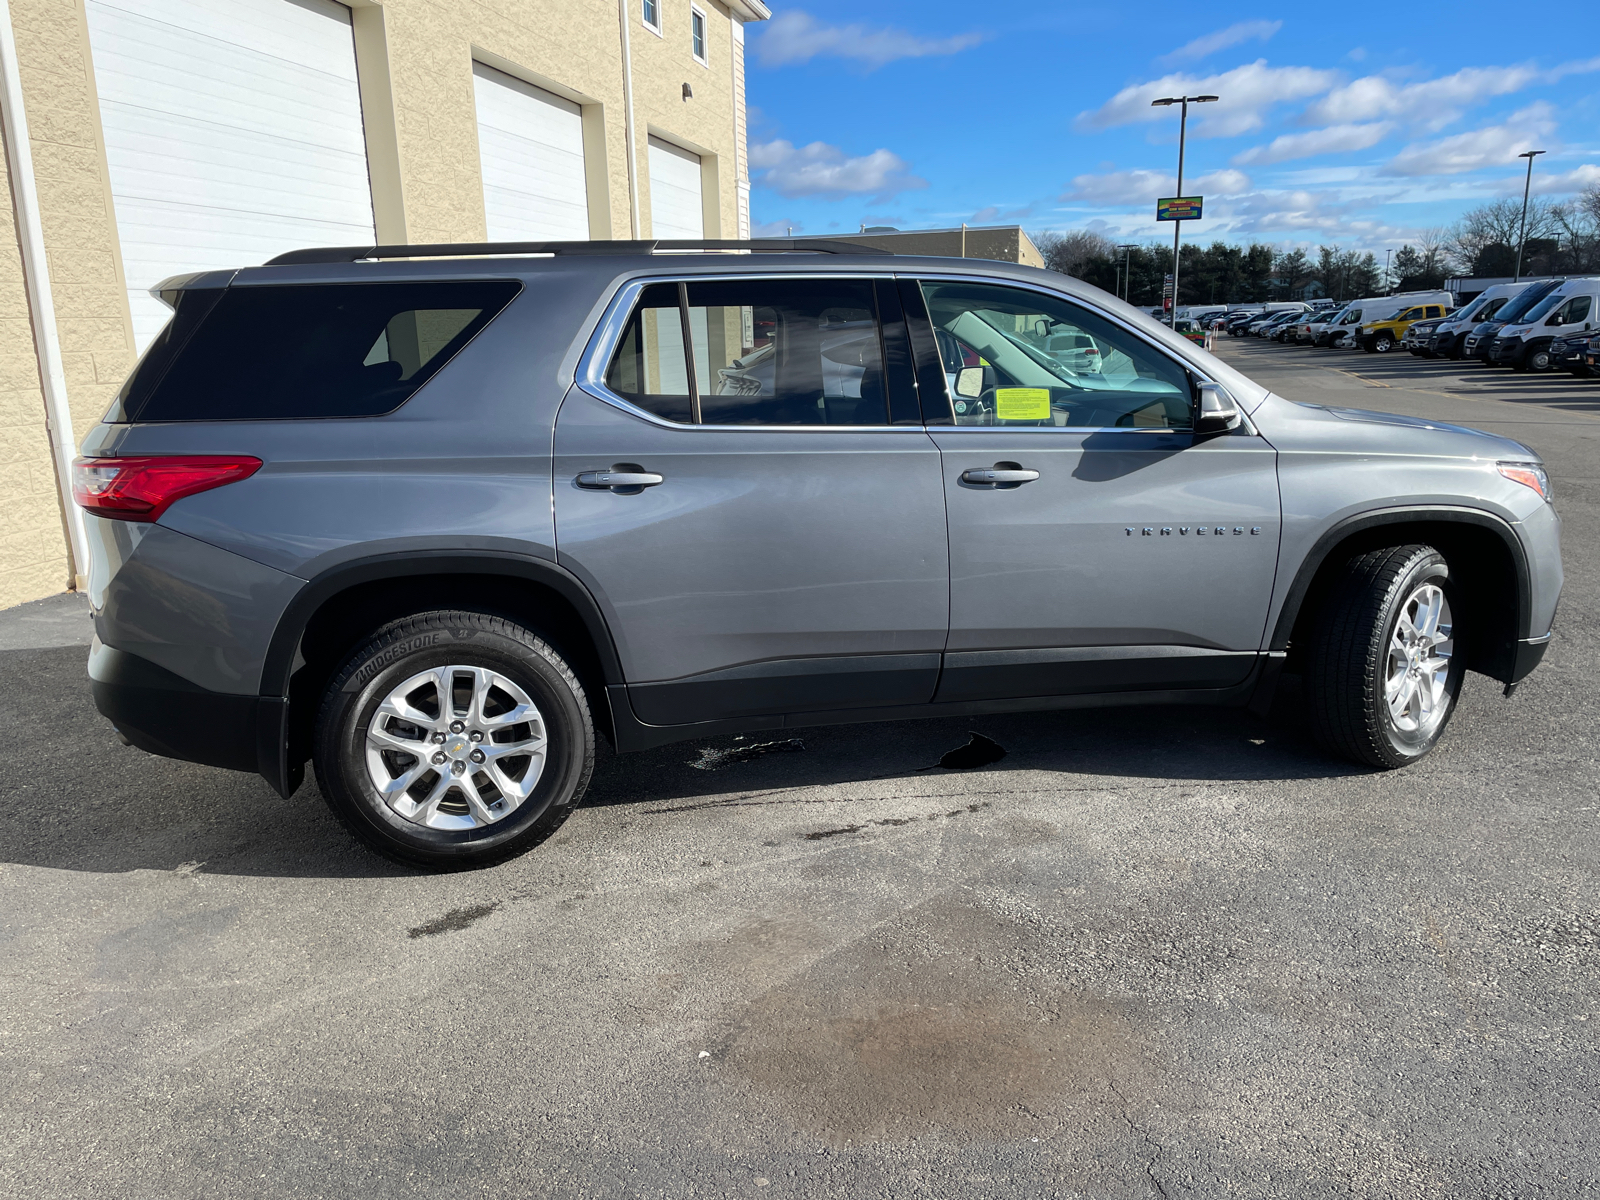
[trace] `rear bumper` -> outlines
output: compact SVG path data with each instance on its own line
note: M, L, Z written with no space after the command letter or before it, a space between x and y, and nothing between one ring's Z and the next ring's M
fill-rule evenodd
M1518 640L1510 678L1507 682L1513 684L1519 683L1532 673L1542 660L1553 635L1547 632L1543 637Z
M260 774L281 794L288 796L300 780L298 770L291 781L285 754L285 705L282 699L216 692L199 686L146 659L105 645L96 638L91 647L88 666L94 705L133 746L152 754L226 769Z

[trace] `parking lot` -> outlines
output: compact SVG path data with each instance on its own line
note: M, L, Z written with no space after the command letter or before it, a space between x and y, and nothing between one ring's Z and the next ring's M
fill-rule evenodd
M494 870L432 876L396 869L351 844L309 783L285 802L257 779L149 757L121 745L90 705L83 666L89 623L71 596L0 614L5 770L0 779L0 1122L0 1192L27 1197L760 1196L1572 1196L1600 1186L1600 904L1593 877L1600 846L1600 637L1600 381L1219 338L1218 353L1288 398L1401 412L1481 427L1525 441L1547 458L1565 525L1567 585L1555 642L1542 668L1511 698L1474 675L1439 753L1403 773L1373 774L1320 755L1301 734L1292 686L1271 718L1189 709L1082 711L802 731L796 743L726 738L602 760L586 803L550 843ZM937 765L977 731L1005 756L967 771Z

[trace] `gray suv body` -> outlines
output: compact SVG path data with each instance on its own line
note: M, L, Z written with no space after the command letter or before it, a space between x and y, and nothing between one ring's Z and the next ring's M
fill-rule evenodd
M95 640L88 665L97 704L127 740L151 752L259 774L287 797L314 759L320 786L350 830L384 853L420 865L480 864L536 844L582 798L598 732L622 751L715 734L842 722L1118 704L1267 705L1285 669L1305 676L1310 721L1329 749L1381 767L1401 766L1432 749L1468 668L1513 686L1540 662L1562 583L1558 519L1537 454L1505 438L1420 420L1298 403L1274 394L1132 307L1070 277L1005 263L840 253L666 254L639 243L494 256L488 247L297 252L260 267L182 277L160 286L176 314L82 448L77 485L89 532ZM1085 336L1102 358L1084 369Z

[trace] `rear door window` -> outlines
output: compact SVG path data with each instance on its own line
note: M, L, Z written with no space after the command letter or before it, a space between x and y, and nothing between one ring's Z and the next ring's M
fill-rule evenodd
M506 306L522 286L514 281L445 281L421 283L329 284L240 287L179 298L173 318L124 385L107 420L137 422L212 421L377 416L397 410Z
M778 426L812 425L881 426L889 423L882 336L873 281L865 279L801 279L732 280L651 285L645 289L624 331L605 378L609 390L665 420L692 424Z

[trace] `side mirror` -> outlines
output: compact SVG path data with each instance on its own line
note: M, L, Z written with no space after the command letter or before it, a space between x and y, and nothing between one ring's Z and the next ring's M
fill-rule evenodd
M1216 383L1206 382L1199 385L1195 429L1196 434L1224 433L1241 425L1242 416L1235 400L1225 387Z

